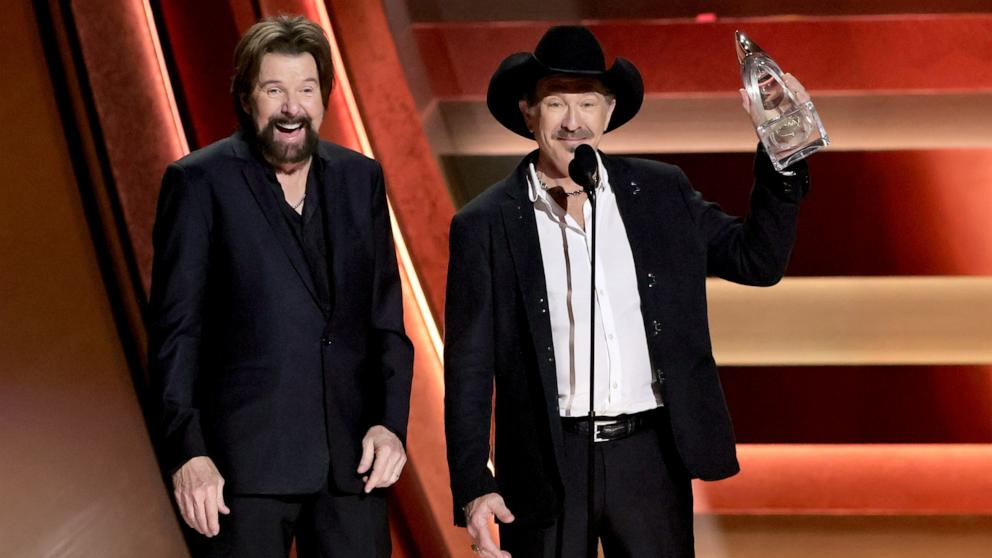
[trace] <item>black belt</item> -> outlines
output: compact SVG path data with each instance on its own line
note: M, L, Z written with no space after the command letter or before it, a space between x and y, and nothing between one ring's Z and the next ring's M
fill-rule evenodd
M599 442L619 440L630 436L640 430L654 425L657 409L653 409L634 414L611 417L596 417L595 421L596 429L595 441ZM589 434L589 417L561 417L563 431L585 435Z

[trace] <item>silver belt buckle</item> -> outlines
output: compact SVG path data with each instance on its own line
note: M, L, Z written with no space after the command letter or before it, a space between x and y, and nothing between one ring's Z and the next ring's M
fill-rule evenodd
M609 439L601 438L600 435L600 426L608 426L617 424L621 421L617 420L605 420L601 421L597 420L593 422L594 434L594 442L603 442L610 441Z

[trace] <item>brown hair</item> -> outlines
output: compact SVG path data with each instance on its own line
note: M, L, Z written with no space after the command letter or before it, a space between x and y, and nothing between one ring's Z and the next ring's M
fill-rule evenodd
M317 24L301 16L281 16L263 18L251 27L242 37L236 47L234 57L234 74L232 78L231 93L238 120L243 130L254 130L251 115L246 113L242 105L242 100L249 97L255 85L263 56L269 53L291 54L311 54L316 64L323 103L326 108L333 83L333 70L330 46L322 28Z

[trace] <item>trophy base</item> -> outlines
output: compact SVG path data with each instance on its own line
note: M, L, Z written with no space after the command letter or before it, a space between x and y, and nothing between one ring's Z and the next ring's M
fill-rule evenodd
M781 171L790 165L829 145L829 140L821 121L811 101L808 101L775 119L768 121L757 127L757 132L776 170Z

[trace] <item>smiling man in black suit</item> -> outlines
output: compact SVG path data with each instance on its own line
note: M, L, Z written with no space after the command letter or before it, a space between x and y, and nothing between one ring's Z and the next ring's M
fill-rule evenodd
M412 346L404 332L401 293L382 171L375 161L317 138L333 81L330 46L320 27L302 18L278 17L257 22L243 37L236 48L232 97L242 130L169 165L164 176L154 231L155 254L149 316L151 370L164 438L163 451L183 520L194 530L194 555L214 557L286 557L294 537L299 557L386 557L391 553L384 489L397 481L407 458L404 447L412 373Z
M635 65L619 57L608 70L598 40L583 27L554 27L545 34L533 52L506 57L492 77L488 92L488 109L505 128L538 144L511 174L461 209L452 222L445 327L445 408L448 455L456 523L467 526L475 551L486 557L586 557L588 432L595 432L595 498L593 531L608 557L688 557L693 555L691 478L718 480L738 472L733 431L712 354L706 312L706 276L713 275L749 285L772 285L782 277L793 246L799 203L809 187L804 161L778 174L761 148L755 158L750 213L742 220L703 200L677 166L596 153L597 245L595 321L590 316L590 205L581 186L570 179L568 167L579 145L597 147L603 136L633 118L643 102L643 83ZM595 329L595 424L589 424L590 321ZM488 467L493 400L495 404L495 476ZM487 534L492 519L500 520L501 549Z

